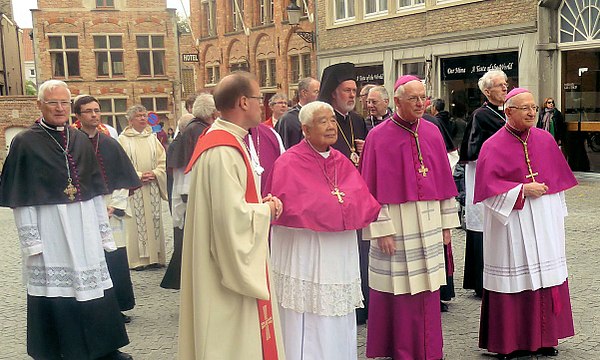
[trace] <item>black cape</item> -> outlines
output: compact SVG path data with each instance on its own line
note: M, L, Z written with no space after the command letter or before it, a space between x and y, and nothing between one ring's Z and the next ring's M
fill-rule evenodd
M96 136L90 138L93 148L97 150L97 159L99 163L101 171L109 192L119 189L128 189L133 190L142 186L142 183L138 175L129 158L120 144L113 138L102 133L98 132Z
M363 118L356 113L352 111L345 116L336 111L335 110L336 119L339 125L338 130L338 137L336 142L332 147L341 152L348 158L350 158L351 151L345 139L349 142L352 143L352 133L353 131L355 141L357 139L365 140L367 135L367 128ZM355 144L349 144L355 148ZM350 122L352 122L352 127L351 129Z
M197 141L200 135L211 125L198 118L193 118L188 124L183 131L178 134L169 147L167 154L167 168L185 168L188 164L192 156Z
M99 195L103 195L108 193L91 143L85 134L76 129L66 126L62 132L49 129L44 130L38 121L28 129L21 132L14 138L8 155L5 161L0 180L0 206L11 207L63 204L89 200ZM64 156L62 151L56 142L49 137L52 136L64 149L68 132L70 140L67 152L70 157L69 166L71 173L72 183L78 190L73 201L63 192L67 186L68 175Z
M299 113L301 108L301 104L298 104L285 112L275 125L275 131L279 134L282 139L283 144L286 150L299 143L304 137L302 130L301 125L299 118Z
M442 122L438 118L431 115L427 113L425 113L422 118L434 124L439 130L443 138L447 153L448 152L453 151L455 148L450 135L447 129Z
M477 160L479 153L484 142L501 128L505 125L504 114L497 106L486 102L479 108L474 111L470 120L469 120L465 129L464 135L460 150L460 161L465 162Z

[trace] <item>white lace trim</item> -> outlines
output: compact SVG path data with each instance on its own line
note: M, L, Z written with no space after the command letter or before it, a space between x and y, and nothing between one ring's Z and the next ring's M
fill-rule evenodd
M308 281L295 278L284 274L274 273L274 286L279 302L283 308L289 309L301 313L307 312L319 315L328 316L344 316L352 312L357 308L363 308L360 278L355 279L352 283L344 284L319 284Z
M83 270L75 270L71 268L62 266L51 266L27 265L27 272L28 284L32 286L51 288L61 288L65 289L70 288L77 292L83 292L87 291L107 288L107 281L111 281L106 262L102 259L99 266Z
M103 244L111 242L113 242L112 229L109 223L110 222L103 222L99 224L99 229L102 241Z
M24 226L18 227L18 233L19 239L23 248L29 248L37 245L41 245L42 242L37 226L33 225Z

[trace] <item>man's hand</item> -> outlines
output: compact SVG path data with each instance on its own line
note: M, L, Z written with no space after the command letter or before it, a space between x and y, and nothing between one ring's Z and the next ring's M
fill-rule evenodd
M450 244L451 242L451 230L449 229L443 229L442 233L443 235L443 244L446 245Z
M271 211L271 218L275 220L279 218L281 215L283 211L283 204L280 199L279 199L271 194L269 194L261 201L264 203L268 203L270 207Z
M355 143L356 149L359 154L362 153L364 146L365 141L361 139L355 139Z
M379 247L382 252L388 255L393 255L396 249L395 244L395 242L392 236L387 236L385 237L377 238L378 247Z
M143 183L147 183L156 179L156 178L153 172L151 171L147 171L142 174L141 180Z
M108 206L107 209L109 219L111 217L112 217L114 210L115 210L114 207Z
M547 192L548 188L544 183L533 182L531 183L524 184L523 189L523 193L525 197L529 197L538 198L545 194Z

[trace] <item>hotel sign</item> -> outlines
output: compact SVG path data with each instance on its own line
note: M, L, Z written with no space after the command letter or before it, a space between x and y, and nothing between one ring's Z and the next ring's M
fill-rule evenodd
M182 54L182 61L185 62L199 62L198 54Z

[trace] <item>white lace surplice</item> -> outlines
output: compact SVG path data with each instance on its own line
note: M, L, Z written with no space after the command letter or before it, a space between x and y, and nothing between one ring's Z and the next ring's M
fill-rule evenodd
M358 307L363 307L361 289L356 231L352 230L337 232L317 232L306 229L298 229L281 226L273 226L271 242L273 281L279 303L284 308L293 310L300 313L310 313L325 316L342 316L351 313Z
M111 251L116 249L108 219L105 203L101 195L90 200L66 204L17 207L13 211L23 255L23 275L29 295L51 297L75 297L79 302L104 297L104 290L112 288L112 283L105 260L104 250Z
M465 214L465 218L466 228L472 231L483 232L483 204L481 203L473 204L477 161L470 161L465 166L465 189L466 193L465 204L466 209Z

